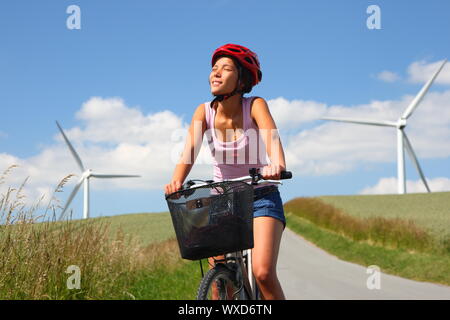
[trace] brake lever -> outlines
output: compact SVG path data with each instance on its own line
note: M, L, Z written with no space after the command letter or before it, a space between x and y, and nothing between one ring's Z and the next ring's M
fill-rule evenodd
M259 180L263 179L262 178L262 176L259 172L259 169L257 168L253 168L249 169L249 176L250 174L252 181L251 179L251 184L253 185L257 185Z

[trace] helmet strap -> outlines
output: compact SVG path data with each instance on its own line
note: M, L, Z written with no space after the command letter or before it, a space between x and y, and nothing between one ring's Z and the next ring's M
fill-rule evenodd
M236 90L231 93L226 95L220 95L216 96L216 99L214 99L218 101L222 101L226 100L231 97L239 93L241 93L241 91L237 90Z

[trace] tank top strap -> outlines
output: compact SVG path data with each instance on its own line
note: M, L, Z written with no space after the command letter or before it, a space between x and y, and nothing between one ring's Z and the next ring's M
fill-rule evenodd
M205 102L204 104L205 112L205 116L207 128L212 128L211 122L212 116L212 108L210 107L211 103L212 102Z
M252 101L256 98L259 98L256 96L253 96L245 98L243 105L244 105L243 109L244 119L245 124L244 125L246 129L245 130L252 128L255 128L251 115L251 105Z
M245 97L244 96L242 104L243 120L243 129L245 133L249 128L249 126L250 124L248 120L249 116L249 112L250 112L249 108L250 104L249 102L249 98Z

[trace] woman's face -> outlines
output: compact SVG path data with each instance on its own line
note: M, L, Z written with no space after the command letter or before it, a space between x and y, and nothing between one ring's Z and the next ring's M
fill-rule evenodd
M226 94L231 92L235 89L238 78L238 71L232 59L227 57L222 57L217 59L214 65L210 74L209 81L211 89L211 93L214 95Z

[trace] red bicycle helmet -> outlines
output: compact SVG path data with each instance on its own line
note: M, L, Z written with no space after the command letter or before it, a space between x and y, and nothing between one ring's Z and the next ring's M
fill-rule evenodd
M216 49L213 54L212 59L212 66L213 66L217 58L223 55L229 55L237 59L242 66L243 67L249 70L252 76L252 85L254 86L259 83L262 79L262 73L260 69L260 64L256 53L243 46L234 44L226 44Z

